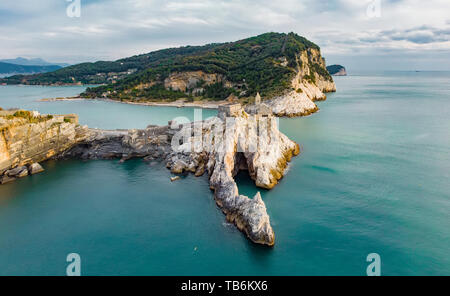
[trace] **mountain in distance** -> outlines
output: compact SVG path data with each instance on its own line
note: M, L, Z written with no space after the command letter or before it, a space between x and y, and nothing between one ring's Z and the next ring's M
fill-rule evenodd
M20 74L28 74L41 73L54 71L62 68L60 67L62 66L54 65L47 65L43 66L33 65L20 65L2 62L0 62L0 75L3 76L8 76Z
M340 65L331 65L326 67L328 71L331 75L338 76L347 76L346 68Z
M322 92L335 91L335 86L331 77L326 68L318 46L305 38L293 33L266 33L261 35L233 42L208 44L203 46L189 46L165 49L114 61L100 61L93 63L84 63L63 68L53 72L33 75L19 75L0 79L0 83L13 84L48 85L83 84L102 84L101 86L88 88L81 96L88 98L107 98L125 101L171 101L183 98L190 100L223 100L230 97L236 98L245 104L250 102L259 91L264 100L290 93L292 97L307 96L312 100L325 98Z
M56 65L62 67L66 67L70 65L71 64L63 63L54 63L48 62L40 58L33 58L29 59L21 57L18 57L14 59L0 59L0 63L1 62L18 65L29 66L52 66Z

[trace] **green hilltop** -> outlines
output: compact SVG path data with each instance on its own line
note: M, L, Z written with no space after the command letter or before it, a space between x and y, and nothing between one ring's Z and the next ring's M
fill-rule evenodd
M181 98L187 98L192 100L196 97L218 100L222 100L233 94L239 97L252 97L259 91L263 97L271 97L291 88L291 82L301 64L298 58L300 52L314 50L321 51L317 45L294 33L267 33L235 42L210 44L203 46L190 46L160 50L111 62L103 61L92 63L84 63L67 67L53 72L34 75L19 75L4 79L0 79L0 82L11 84L36 84L43 85L66 84L104 84L100 86L89 88L81 95L88 98L107 97L112 99L137 101L148 100L175 100ZM201 80L196 82L195 89L202 91L193 93L193 89L180 90L168 88L164 85L164 81L173 73L193 72L192 71L219 75L229 82L219 81L211 84ZM326 80L333 81L326 68L316 61L310 60L310 71L315 72ZM315 80L311 72L310 79Z

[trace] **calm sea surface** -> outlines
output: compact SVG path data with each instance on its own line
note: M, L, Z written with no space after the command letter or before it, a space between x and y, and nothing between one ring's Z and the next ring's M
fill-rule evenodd
M0 187L0 275L65 275L67 254L75 252L81 255L83 275L365 275L368 253L378 253L381 257L381 271L383 275L450 275L450 72L388 72L335 78L338 92L329 95L327 101L319 103L320 112L306 118L280 119L281 130L303 147L303 153L292 161L287 174L272 191L261 190L276 236L275 248L266 248L252 244L233 226L226 223L223 214L216 207L206 176L198 178L189 175L174 183L170 182L170 173L162 163L146 163L140 160L132 160L121 164L116 161L65 161L44 163L45 172ZM49 113L78 113L82 124L100 128L142 128L149 124L166 124L168 120L181 116L193 119L193 109L136 106L98 101L38 102L41 98L75 95L83 91L84 87L44 87L0 86L0 108L19 107ZM240 193L252 196L258 191L246 173L242 172L237 176ZM202 110L204 117L214 115L215 111Z

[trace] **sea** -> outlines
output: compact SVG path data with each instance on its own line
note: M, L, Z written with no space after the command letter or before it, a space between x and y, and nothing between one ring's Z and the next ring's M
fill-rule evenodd
M81 275L366 275L372 254L379 254L381 275L450 275L450 72L393 72L354 73L345 77L334 77L338 92L328 94L327 101L318 102L320 111L307 117L280 118L280 130L301 145L302 153L292 160L284 177L273 190L258 189L245 171L236 176L240 194L253 196L259 191L266 205L275 234L276 245L271 248L253 244L239 231L227 222L215 203L206 177L187 175L175 182L170 181L171 174L161 162L145 162L137 158L120 164L117 160L82 161L78 160L42 162L46 172L0 186L0 275L66 275L68 253L77 253L81 257ZM164 125L173 118L194 119L194 108L143 106L93 100L45 101L40 99L73 96L81 93L86 86L45 87L41 86L0 86L0 108L21 108L54 114L77 113L80 117L80 124L102 129L143 128L151 124ZM204 118L216 115L216 110L201 110Z

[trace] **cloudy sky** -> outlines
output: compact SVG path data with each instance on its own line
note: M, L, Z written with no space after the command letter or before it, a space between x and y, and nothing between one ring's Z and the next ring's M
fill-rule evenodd
M52 62L74 63L101 60L112 60L163 48L187 45L200 45L213 42L233 41L270 31L281 32L293 31L320 45L328 64L337 63L345 65L350 70L450 70L450 0L444 0L282 0L177 0L71 0L81 2L81 17L68 17L67 8L72 2L68 0L0 0L0 58L39 57Z

